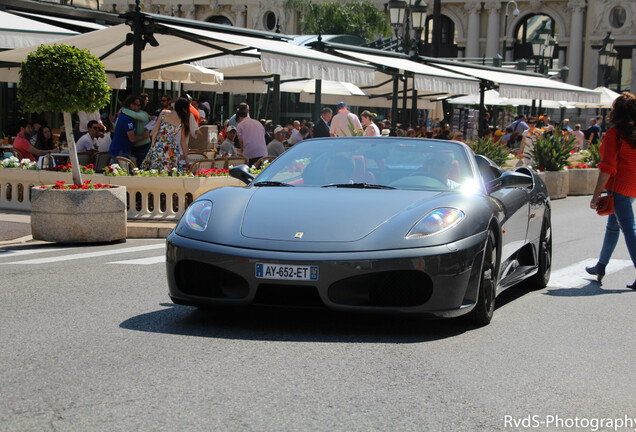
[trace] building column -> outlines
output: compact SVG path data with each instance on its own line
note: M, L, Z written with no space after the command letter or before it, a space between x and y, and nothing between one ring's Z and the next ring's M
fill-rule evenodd
M194 4L182 4L181 7L181 11L184 15L184 18L191 20L195 20L196 18L196 9Z
M567 65L569 69L568 83L581 86L582 76L583 50L583 43L584 39L583 35L584 25L584 12L586 5L586 0L570 0L567 5L572 11L571 20L571 28L569 38L569 44Z
M484 7L488 12L488 29L486 47L486 57L491 58L498 54L501 46L500 41L500 23L501 19L500 15L501 5L500 1L496 0L491 0L484 3ZM501 53L502 58L505 56Z
M245 28L246 28L246 10L245 5L235 5L231 7L232 12L234 12L236 16L235 23L236 23L236 27Z
M469 15L468 24L468 34L466 48L466 57L471 58L475 58L480 56L480 24L481 0L468 0L464 7L467 11Z

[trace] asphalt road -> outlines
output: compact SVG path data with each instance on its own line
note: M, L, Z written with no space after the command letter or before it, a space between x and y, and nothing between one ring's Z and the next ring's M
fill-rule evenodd
M635 276L622 239L602 286L584 275L583 262L597 258L605 221L587 208L588 197L573 197L553 202L554 277L547 289L530 292L518 287L501 294L492 324L477 329L459 320L427 321L318 312L278 310L208 312L169 303L160 240L131 240L119 245L61 248L36 244L0 249L0 431L373 431L613 430L623 422L617 430L636 430L636 345L634 341L636 292L624 288Z

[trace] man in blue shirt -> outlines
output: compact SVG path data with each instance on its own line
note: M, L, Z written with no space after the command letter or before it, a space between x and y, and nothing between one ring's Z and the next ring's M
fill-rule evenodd
M593 117L590 121L590 126L585 132L585 136L587 139L588 144L600 144L601 131L602 133L601 127L597 124L597 120Z
M135 123L133 119L124 113L120 113L117 118L114 131L111 145L109 151L111 157L110 164L116 163L116 157L121 156L128 157L135 142L148 139L150 132L146 130L143 135L135 135ZM126 98L124 103L124 107L137 112L141 109L141 100L140 96L131 95Z

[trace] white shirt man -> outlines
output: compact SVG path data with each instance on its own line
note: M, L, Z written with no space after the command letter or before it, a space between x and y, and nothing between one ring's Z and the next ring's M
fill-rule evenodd
M87 133L81 136L76 145L78 152L85 152L98 149L98 145L97 138L102 127L103 126L96 121L92 120L88 122L87 129Z
M332 117L330 129L332 136L342 137L343 136L351 136L359 131L363 130L361 123L357 116L349 111L346 102L341 102L337 104L338 112L339 113ZM351 130L352 126L354 134Z

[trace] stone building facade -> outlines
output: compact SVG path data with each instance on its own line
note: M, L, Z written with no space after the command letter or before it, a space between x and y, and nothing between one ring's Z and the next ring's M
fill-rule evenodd
M569 69L568 82L590 88L603 84L603 68L599 66L599 50L605 37L609 31L615 40L615 48L618 53L618 63L613 73L608 75L610 87L616 90L634 90L636 82L636 70L632 66L636 61L636 0L523 0L511 1L489 0L442 0L441 6L443 41L447 49L441 52L443 57L490 58L498 54L506 61L514 61L528 57L529 43L525 38L532 26L547 21L558 44L553 60L550 64L552 70L558 70L565 66ZM145 11L260 30L274 31L278 25L282 33L298 34L296 13L285 8L285 0L248 0L239 3L234 0L141 0L141 8ZM134 6L135 0L103 0L99 9L122 14ZM432 27L433 1L428 1L429 26L422 34L423 46L430 42ZM504 29L508 48L503 56ZM386 1L376 0L379 8L386 8ZM515 15L515 4L520 12Z

